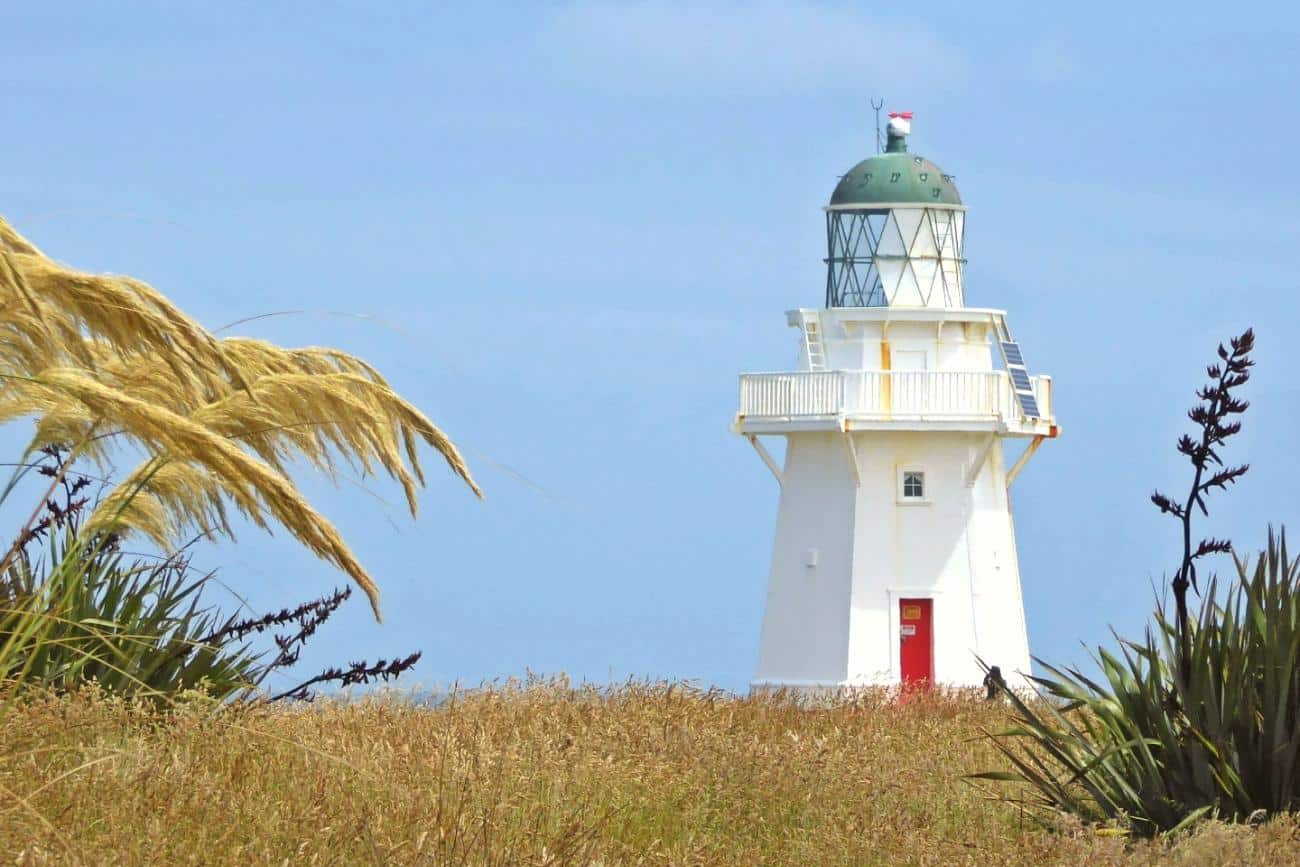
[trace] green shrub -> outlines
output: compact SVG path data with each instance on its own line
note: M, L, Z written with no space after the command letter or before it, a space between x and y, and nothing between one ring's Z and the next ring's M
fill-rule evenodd
M241 619L225 615L201 598L214 581L213 574L197 575L184 548L163 557L124 557L116 534L87 530L81 517L96 506L82 493L92 482L71 470L62 449L46 446L41 461L20 467L54 479L48 493L0 562L0 682L15 689L69 692L92 680L107 694L167 701L196 689L219 701L238 695L253 696L271 672L290 669L296 664L302 647L351 594L351 587L289 609ZM357 662L344 669L330 668L269 699L312 699L314 686L326 683L359 684L392 679L415 664L419 652L389 661ZM274 651L260 653L251 646L252 637L271 631ZM14 490L12 482L0 501Z
M25 554L16 558L4 577L3 606L0 613L0 676L27 686L66 691L92 679L111 694L164 697L201 687L213 697L224 698L252 686L263 666L245 643L220 640L228 624L213 607L201 607L200 597L211 576L190 577L189 559L181 554L159 559L126 561L113 540L84 537L71 526L52 533L41 558L34 561Z
M242 638L229 630L235 623L199 600L212 575L196 575L184 550L162 557L127 557L120 551L121 539L114 534L87 532L82 517L95 506L85 492L93 482L72 471L63 449L47 447L39 461L21 466L19 476L29 471L52 479L50 491L4 555L0 584L0 678L11 685L65 692L92 680L109 693L125 696L165 697L200 687L219 700L252 686L264 666Z
M1016 725L998 734L994 741L1016 770L973 775L978 778L1026 783L1029 793L1023 802L1042 811L1070 813L1090 822L1117 822L1142 835L1179 828L1211 812L1234 820L1300 808L1300 560L1289 558L1285 537L1270 533L1267 546L1252 565L1237 560L1237 576L1219 603L1216 582L1210 581L1198 609L1189 617L1190 677L1179 677L1179 628L1157 606L1154 625L1141 642L1121 640L1117 654L1100 648L1095 658L1102 672L1097 680L1077 670L1044 666L1051 676L1033 679L1050 701L1032 701L1008 691Z

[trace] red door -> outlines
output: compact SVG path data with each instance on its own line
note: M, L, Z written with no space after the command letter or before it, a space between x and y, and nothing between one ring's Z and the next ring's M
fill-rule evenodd
M909 599L904 597L899 604L900 664L903 685L913 684L918 686L934 683L933 655L932 599L924 598Z

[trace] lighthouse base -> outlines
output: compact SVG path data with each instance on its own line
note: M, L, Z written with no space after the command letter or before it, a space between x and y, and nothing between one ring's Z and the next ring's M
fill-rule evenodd
M1001 441L985 431L923 431L802 432L789 434L758 667L751 688L821 692L923 684L962 688L981 688L985 673L979 661L998 666L1008 679L1031 670Z

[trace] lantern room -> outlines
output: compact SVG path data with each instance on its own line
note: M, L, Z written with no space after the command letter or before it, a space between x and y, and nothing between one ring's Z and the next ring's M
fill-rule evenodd
M841 178L826 209L827 243L826 307L963 307L963 259L964 208L953 177L925 158L908 152L911 112L890 113L885 151L859 163Z

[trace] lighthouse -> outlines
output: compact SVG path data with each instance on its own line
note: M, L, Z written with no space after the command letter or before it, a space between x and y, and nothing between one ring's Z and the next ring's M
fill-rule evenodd
M797 332L798 362L792 371L742 374L734 431L747 439L779 485L779 503L754 687L819 690L876 685L919 684L978 686L984 677L980 659L1009 675L1031 669L1010 499L1011 485L1044 440L1058 436L1050 377L1034 372L1003 310L967 305L964 274L966 210L952 176L909 149L911 113L890 113L885 151L860 162L842 176L826 207L826 280L823 306L789 310L785 320ZM767 444L784 439L784 460L779 462Z

